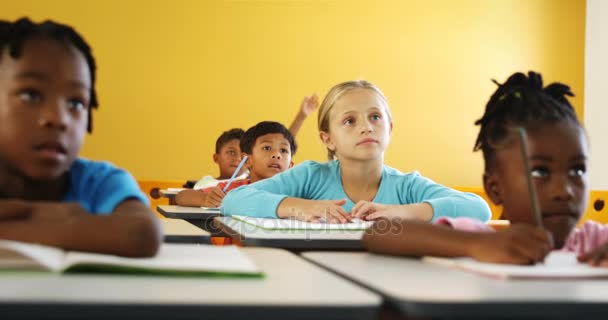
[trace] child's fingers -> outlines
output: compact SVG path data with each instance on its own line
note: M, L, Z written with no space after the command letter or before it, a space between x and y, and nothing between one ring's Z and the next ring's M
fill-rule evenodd
M330 209L330 213L335 222L333 223L345 223L349 221L350 221L350 217L346 211L340 206L341 207L336 207L331 210Z
M607 259L607 254L606 250L599 249L601 250L595 250L594 254L591 259L590 264L593 266L599 266L601 262Z
M212 194L223 197L226 194L222 191L223 190L217 187L214 187L210 192L210 194Z
M369 220L374 220L385 217L388 218L388 213L387 215L386 211L375 211L375 212L368 214L365 218L365 220L371 221Z
M372 203L367 201L361 201L356 204L356 205L351 214L354 218L362 218L367 215L375 211L374 208L375 204Z
M217 203L219 201L221 201L221 199L218 195L214 194L209 194L207 198L210 202Z
M207 199L211 207L219 207L221 204L223 197L214 194L210 194Z
M587 262L590 260L593 255L593 251L589 252L586 252L581 254L577 256L577 260L582 263Z
M605 258L599 262L598 267L602 267L604 268L608 267L608 259Z
M363 209L365 205L366 201L360 201L355 204L351 211L351 216L356 218L360 218L366 211Z
M546 241L535 241L533 240L526 243L522 243L518 246L519 250L522 254L533 262L543 261L544 259L551 250L551 248Z
M335 199L334 204L338 206L342 206L346 203L346 199L342 199L340 200L336 200Z
M545 229L540 227L534 227L534 229L533 230L529 232L529 235L535 239L535 240L546 243L552 248L553 247L553 243L551 234Z

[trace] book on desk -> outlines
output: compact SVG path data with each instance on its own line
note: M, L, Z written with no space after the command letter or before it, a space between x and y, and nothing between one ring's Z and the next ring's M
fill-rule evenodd
M208 245L180 244L163 244L156 256L148 258L131 258L112 255L72 251L65 251L59 248L15 241L0 240L0 270L13 270L50 271L60 273L78 272L91 273L115 273L138 274L174 275L191 276L243 276L260 277L264 275L254 263L235 246L225 246L221 247Z

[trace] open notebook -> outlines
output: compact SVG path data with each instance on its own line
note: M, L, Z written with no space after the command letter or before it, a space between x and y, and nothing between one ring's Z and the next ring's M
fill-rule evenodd
M0 240L0 269L21 270L44 270L58 272L93 272L116 273L130 273L196 276L200 275L213 276L245 276L260 277L264 274L236 247L187 244L163 244L155 257L149 258L129 258L110 255L71 251L67 252L54 247L4 240Z
M509 279L545 279L550 278L552 279L587 278L608 277L608 268L604 268L594 267L578 262L575 253L567 252L553 251L548 255L543 263L528 266L501 264L485 263L476 261L470 258L449 258L427 257L422 258L424 262L456 268L477 273L494 278Z
M293 219L281 219L259 218L245 216L231 215L232 218L247 224L252 225L265 230L343 230L341 231L349 230L365 230L373 225L374 221L365 221L358 219L354 219L349 223L340 224L338 223L311 223Z

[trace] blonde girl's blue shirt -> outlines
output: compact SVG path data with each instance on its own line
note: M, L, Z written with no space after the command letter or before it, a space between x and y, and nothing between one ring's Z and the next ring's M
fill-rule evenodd
M125 200L134 199L142 202L148 205L148 199L143 193L134 179L127 171L118 168L107 162L90 161L85 159L79 158L73 163L68 172L69 178L69 183L68 190L64 198L64 202L77 202L88 212L95 215L107 215L112 213L117 206Z
M311 161L306 161L291 169L264 180L232 190L224 198L222 205L226 214L242 215L269 218L277 218L276 212L279 205L284 198L291 197L315 200L335 200L348 199L343 208L349 213L355 204L349 199L344 190L341 181L339 160L322 163ZM384 164L380 185L373 202L392 205L410 204L426 202L433 206L434 214L433 220L443 217L468 217L484 222L490 219L491 215L490 209L486 202L477 195L457 191L438 184L429 179L422 176L417 172L403 173Z

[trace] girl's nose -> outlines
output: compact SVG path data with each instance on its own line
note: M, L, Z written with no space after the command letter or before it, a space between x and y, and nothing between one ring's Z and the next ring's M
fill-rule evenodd
M41 108L40 115L38 121L39 126L45 128L54 128L62 131L66 131L69 116L67 108L62 106L60 102L56 103L51 103Z
M364 133L368 133L373 131L373 128L370 122L366 120L358 122L361 123L361 127L360 129L362 134Z
M556 176L552 184L552 196L554 200L558 200L565 201L571 200L574 196L574 188L573 183L568 176L562 177Z

